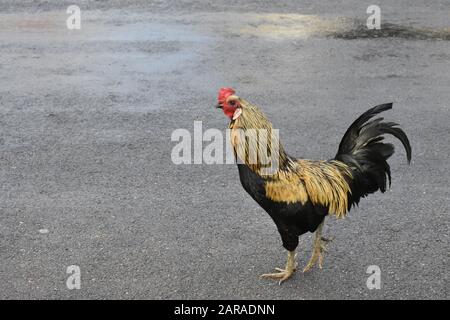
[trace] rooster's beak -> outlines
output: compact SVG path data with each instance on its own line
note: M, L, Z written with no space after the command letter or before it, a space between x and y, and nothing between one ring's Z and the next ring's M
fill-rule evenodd
M217 103L216 108L218 108L222 109L224 107L220 104L218 104Z

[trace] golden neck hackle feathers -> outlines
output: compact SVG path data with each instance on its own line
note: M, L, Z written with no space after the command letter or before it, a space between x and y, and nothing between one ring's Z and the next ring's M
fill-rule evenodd
M286 169L291 161L280 142L278 132L274 130L273 126L263 113L254 105L243 99L239 98L239 103L242 109L241 115L230 123L231 135L231 143L234 149L235 154L239 161L246 164L251 170L261 175L269 176L278 174L279 169ZM268 170L272 167L275 170Z
M351 192L348 181L352 178L351 170L343 163L335 160L325 161L315 161L302 159L298 160L288 156L280 142L278 134L274 132L273 126L259 108L243 99L239 98L239 102L242 108L242 113L238 118L230 123L231 135L231 143L238 161L244 163L254 172L263 177L266 181L265 188L267 197L274 201L291 203L300 202L304 204L309 200L313 203L328 207L329 213L341 218L345 216L348 209L348 196ZM248 138L248 133L253 131L258 135L256 141ZM274 160L278 161L274 170L266 170L273 165ZM262 139L260 132L266 132ZM257 162L252 155L258 155Z

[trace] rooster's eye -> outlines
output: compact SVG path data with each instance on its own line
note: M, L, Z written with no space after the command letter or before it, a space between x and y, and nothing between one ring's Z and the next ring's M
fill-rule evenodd
M232 106L236 105L235 104L235 101L231 101L228 103Z

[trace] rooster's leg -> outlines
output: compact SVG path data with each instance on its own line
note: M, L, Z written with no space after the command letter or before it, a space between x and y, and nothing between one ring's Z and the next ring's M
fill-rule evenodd
M313 248L313 253L308 263L304 269L303 272L307 272L308 271L318 262L319 268L322 269L323 265L323 261L324 253L327 252L326 245L326 243L331 241L331 239L327 239L323 237L322 238L322 233L324 222L325 221L323 221L316 230Z
M275 273L273 273L265 274L261 275L262 278L268 278L272 279L279 280L279 284L291 277L296 270L297 266L296 259L297 255L294 251L290 251L288 252L288 256L287 263L285 269L277 268L274 269L279 272Z

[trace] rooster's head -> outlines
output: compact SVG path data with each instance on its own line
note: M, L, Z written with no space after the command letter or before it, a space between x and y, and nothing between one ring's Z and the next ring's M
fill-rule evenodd
M221 108L226 116L231 120L236 120L241 115L242 111L241 101L239 97L235 95L235 90L231 88L225 87L219 90L217 108Z

